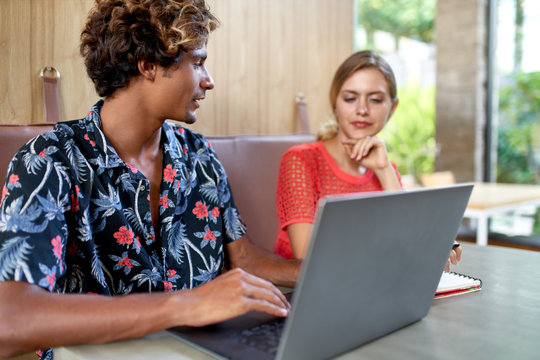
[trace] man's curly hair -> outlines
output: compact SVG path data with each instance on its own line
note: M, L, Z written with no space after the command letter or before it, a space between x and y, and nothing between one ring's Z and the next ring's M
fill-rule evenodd
M90 13L81 37L80 51L84 59L88 74L94 83L97 93L102 97L110 96L119 88L126 86L132 77L138 75L138 61L143 59L167 68L179 61L182 51L189 51L206 44L209 35L219 24L217 18L211 13L204 0L188 0L184 1L166 0L96 0L96 5Z

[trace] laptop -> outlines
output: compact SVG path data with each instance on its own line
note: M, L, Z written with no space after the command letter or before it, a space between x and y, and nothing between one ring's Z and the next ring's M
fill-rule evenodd
M465 184L436 188L429 188L399 192L378 192L331 196L320 200L308 250L294 293L290 294L292 307L287 319L281 319L262 313L254 312L220 323L199 328L181 327L168 329L171 333L220 359L325 359L337 356L406 326L425 317L433 301L435 292L469 199L473 185Z

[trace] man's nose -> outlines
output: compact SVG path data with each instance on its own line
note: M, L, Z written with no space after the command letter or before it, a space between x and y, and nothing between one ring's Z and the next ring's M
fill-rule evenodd
M206 90L212 90L214 87L214 81L208 71L206 71L206 75L201 81L201 87L205 89Z

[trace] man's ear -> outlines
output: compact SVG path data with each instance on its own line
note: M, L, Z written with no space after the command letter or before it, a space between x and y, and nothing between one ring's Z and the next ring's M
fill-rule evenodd
M149 62L143 59L142 59L137 62L139 73L146 79L152 81L155 79L157 71L157 66L155 63Z

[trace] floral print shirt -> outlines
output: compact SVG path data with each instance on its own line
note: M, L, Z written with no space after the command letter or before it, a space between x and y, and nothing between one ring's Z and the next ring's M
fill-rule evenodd
M52 292L122 295L134 292L169 291L195 287L214 279L224 267L224 245L244 236L245 226L235 206L226 174L210 144L203 136L182 127L165 122L162 128L163 173L160 188L159 229L154 229L150 211L149 182L139 170L124 162L109 143L101 129L100 111L103 101L99 101L84 119L58 123L53 131L45 133L29 141L14 157L10 165L1 198L0 213L0 281L13 280L36 284ZM156 240L156 231L160 231L160 244Z

